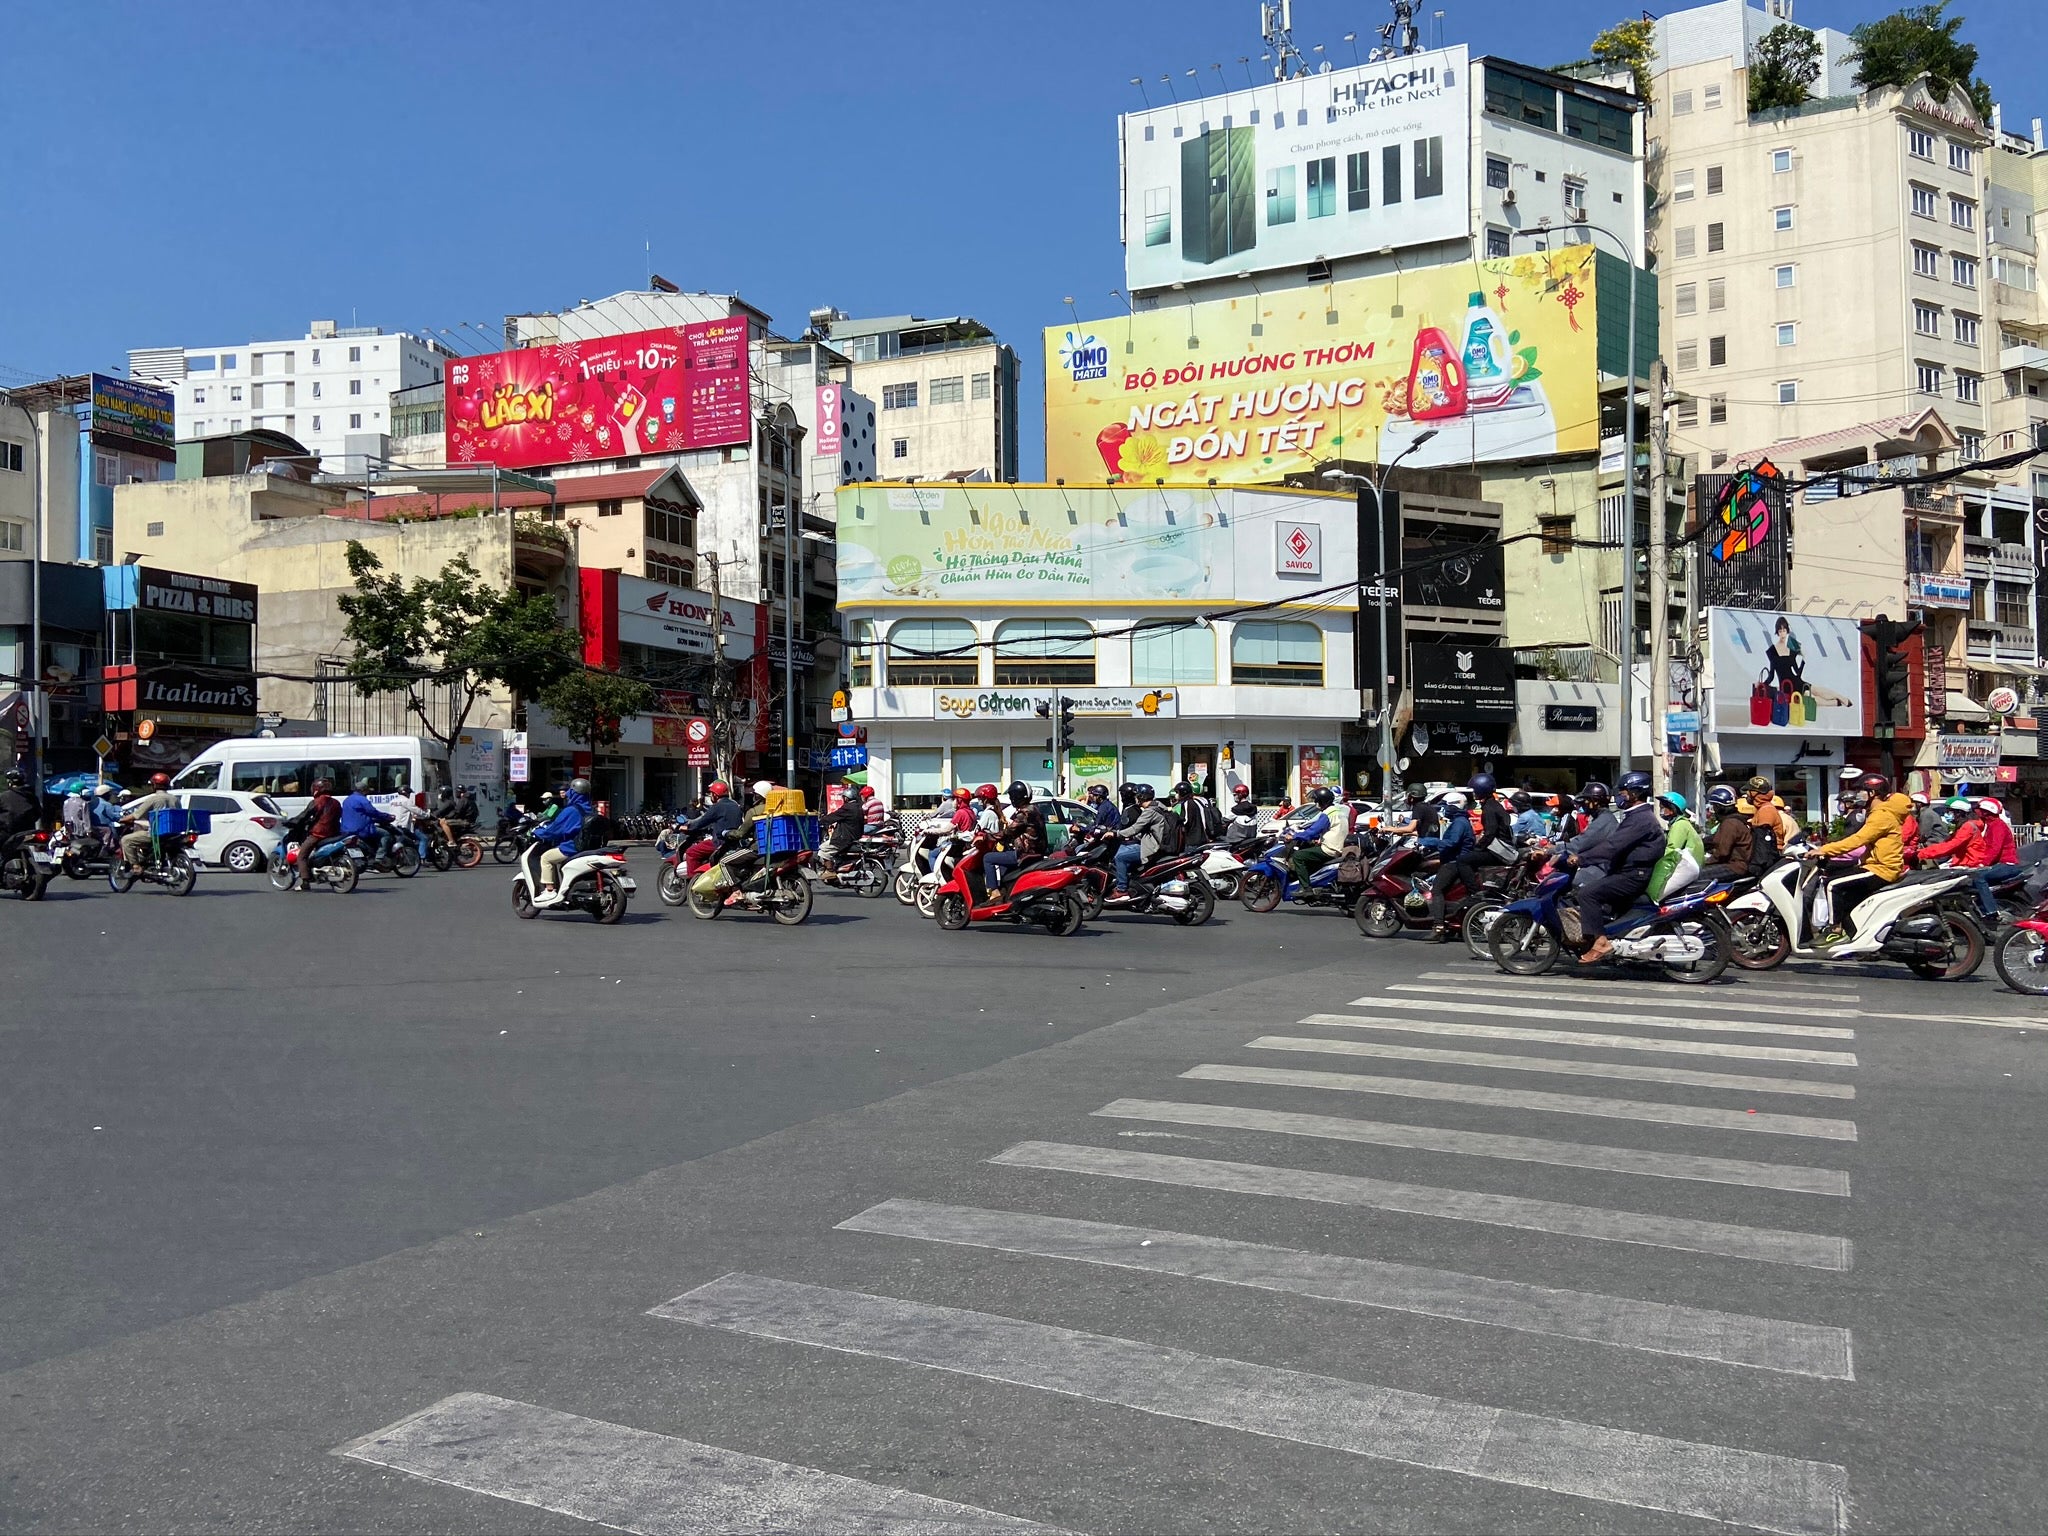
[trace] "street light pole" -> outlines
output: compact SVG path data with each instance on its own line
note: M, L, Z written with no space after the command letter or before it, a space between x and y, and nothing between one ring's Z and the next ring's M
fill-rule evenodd
M1635 445L1637 370L1638 267L1624 240L1602 225L1574 221L1564 229L1583 229L1610 239L1629 270L1626 389L1624 435L1624 491L1621 524L1624 571L1620 679L1621 726L1618 757L1618 774L1631 771L1634 705L1633 666L1635 647L1635 605L1636 587L1634 522L1636 478ZM1510 239L1548 237L1558 230L1544 227L1510 231ZM1651 721L1653 731L1660 722Z
M24 696L30 711L30 749L28 774L32 791L40 803L47 745L47 705L42 680L43 631L41 566L45 555L44 513L42 487L44 472L42 434L35 412L8 396L7 404L22 412L28 428L33 463L29 467L31 475L32 520L30 560L31 570L31 636L27 666L23 668Z

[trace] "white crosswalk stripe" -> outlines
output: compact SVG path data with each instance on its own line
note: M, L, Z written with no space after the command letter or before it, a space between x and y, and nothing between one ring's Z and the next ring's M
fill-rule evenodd
M1844 1270L1851 1266L1852 1252L1849 1240L1829 1235L1752 1227L1271 1166L1042 1142L1025 1142L989 1158L995 1164L1378 1209L1604 1241L1637 1244L1817 1269Z
M1858 1065L1854 1052L1757 1045L1746 1042L1709 1041L1675 1037L1651 1037L1592 1031L1568 1031L1445 1020L1427 1020L1342 1014L1315 1013L1297 1021L1309 1026L1589 1047L1666 1054L1682 1054L1851 1067Z
M1857 1139L1853 1120L1702 1107L1597 1096L1563 1094L1425 1079L1303 1070L1202 1064L1182 1074L1183 1078L1312 1088L1602 1118L1630 1120L1742 1132L1846 1140Z
M1854 1006L1815 1006L1821 999L1808 999L1789 1009L1785 1001L1754 1000L1744 988L1744 995L1736 998L1717 988L1697 1001L1702 1013L1753 1013L1774 1015L1792 1011L1808 1017L1852 1019L1861 1016ZM1617 997L1615 987L1571 989L1561 982L1501 991L1501 995L1521 1000L1538 995L1569 1003L1626 1003L1634 1000ZM1413 995L1449 996L1470 999L1475 991L1469 982L1462 984L1396 983L1386 988L1390 1001ZM1832 995L1824 1001L1834 1003Z
M1240 1107L1121 1098L1094 1112L1097 1116L1186 1125L1238 1129L1629 1174L1738 1185L1791 1192L1846 1197L1850 1194L1849 1174L1839 1170L1457 1130L1399 1122L1381 1122L1317 1114Z
M695 1325L930 1368L1491 1481L1804 1536L1838 1533L1846 1522L1847 1477L1840 1466L1729 1447L1667 1438L1273 1367L985 1313L733 1273L653 1309L654 1315Z
M1396 1006L1403 1012L1417 1011L1483 1015L1488 1017L1544 1019L1553 1021L1603 1023L1624 1022L1632 1027L1689 1030L1714 1033L1752 1033L1826 1039L1854 1040L1856 1031L1848 1027L1781 1024L1761 1021L1705 1018L1687 1015L1657 1015L1634 1012L1567 1010L1548 1007L1515 1007L1493 1002L1456 1002L1407 997L1397 998L1369 997L1354 999L1348 1006L1367 1010Z
M484 1394L462 1392L336 1450L340 1456L614 1529L654 1536L723 1536L727 1533L809 1531L888 1536L1061 1536L1055 1527L807 1468Z
M839 1224L840 1229L1041 1256L1276 1291L1751 1368L1834 1379L1853 1378L1848 1330L1532 1285L1398 1263L1336 1256L1178 1232L899 1199L883 1202Z
M1487 1051L1458 1050L1342 1039L1337 1040L1303 1037L1262 1036L1247 1043L1251 1049L1288 1050L1543 1074L1577 1076L1724 1089L1746 1093L1765 1093L1853 1099L1854 1085L1820 1080L1792 1079L1577 1058L1530 1057Z
M1625 1004L1640 1000L1643 983L1629 980L1597 981L1591 978L1560 973L1543 976L1511 976L1486 965L1465 973L1446 971L1423 972L1407 981L1388 984L1388 991L1441 991L1444 984L1455 984L1457 991L1469 996L1476 986L1485 991L1507 990L1545 994L1571 1002L1586 997ZM1854 1006L1861 990L1856 984L1791 986L1747 981L1668 989L1664 992L1696 999L1700 1006L1711 1009L1769 1001L1799 1003L1802 1009L1811 1004Z

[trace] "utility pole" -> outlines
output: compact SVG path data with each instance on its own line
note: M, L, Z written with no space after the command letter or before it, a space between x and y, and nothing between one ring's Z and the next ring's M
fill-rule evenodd
M1649 523L1650 604L1652 625L1649 718L1654 793L1661 795L1672 789L1672 768L1664 722L1670 703L1671 639L1670 632L1667 521L1667 453L1665 399L1665 365L1661 356L1653 359L1650 366Z
M724 665L724 646L719 557L716 553L706 553L701 557L708 570L712 637L711 711L714 778L730 781L730 750L731 734L726 705L728 695Z

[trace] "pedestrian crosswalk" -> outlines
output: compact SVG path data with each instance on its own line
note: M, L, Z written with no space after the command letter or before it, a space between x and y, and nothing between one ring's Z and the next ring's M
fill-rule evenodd
M1781 1417L1722 1416L1719 1432L1689 1439L1642 1419L1643 1396L1619 1392L1603 1414L1599 1385L1617 1364L1718 1374L1716 1401L1734 1393L1854 1391L1855 1340L1826 1313L1856 1255L1846 1219L1855 1144L1857 990L1788 980L1699 988L1526 978L1428 970L1369 994L1214 1037L1156 1074L1120 1067L1119 1091L1035 1138L993 1140L952 1173L976 1193L914 1187L848 1204L828 1240L869 1244L857 1279L733 1271L650 1306L650 1317L761 1355L762 1381L783 1381L792 1351L856 1361L888 1403L913 1403L940 1379L979 1381L1005 1393L1094 1403L1160 1435L1171 1421L1469 1480L1523 1499L1555 1498L1792 1536L1841 1536L1850 1522L1850 1470L1828 1458L1824 1437L1786 1445ZM1074 1508L1049 1499L1002 1511L953 1503L808 1465L799 1447L776 1459L482 1394L462 1391L337 1450L340 1456L627 1531L1052 1531L1031 1518ZM1427 1381L1428 1361L1387 1356L1385 1379L1371 1380L1376 1316L1473 1334L1504 1362L1534 1347L1582 1352L1569 1402L1529 1401L1515 1372ZM1099 1302L1109 1286L1196 1286L1239 1320L1236 1349L1202 1347ZM1270 1313L1255 1296L1320 1310L1320 1329L1349 1346L1297 1368L1243 1347ZM926 1253L964 1266L1033 1263L1035 1315L1020 1316L1001 1285L931 1299ZM1172 1127L1184 1139L1171 1151L1134 1149L1120 1126ZM1682 1400L1693 1377L1667 1375L1667 1393ZM1160 1508L1145 1528L1175 1528L1175 1510Z

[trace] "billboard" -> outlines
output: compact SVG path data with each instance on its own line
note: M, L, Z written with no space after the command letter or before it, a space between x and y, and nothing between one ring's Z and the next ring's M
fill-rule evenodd
M1127 287L1140 291L1432 242L1469 240L1470 91L1466 49L1462 45L1322 74L1310 74L1126 115L1122 120L1123 229Z
M446 365L446 453L448 463L491 463L503 468L524 468L752 442L747 321L736 317L622 335L449 360Z
M1406 462L1426 466L1588 453L1598 449L1596 292L1594 250L1581 244L1550 252L1372 277L1248 298L1206 301L1048 330L1045 335L1047 475L1074 484L1154 485L1158 479L1266 484L1335 460L1386 462L1432 432Z
M1410 678L1414 692L1414 720L1427 721L1512 724L1516 717L1517 695L1514 652L1506 649L1468 644L1414 644L1410 646Z
M1699 565L1703 605L1772 610L1784 604L1789 566L1789 496L1781 473L1767 458L1736 474L1695 477L1695 505L1700 508L1702 549L1706 557Z
M1156 605L1285 601L1314 593L1317 606L1355 609L1357 564L1356 509L1351 496L1176 486L1145 491L965 482L942 485L870 485L843 487L838 494L838 593L840 606L941 604ZM1281 522L1314 531L1319 575L1304 574L1292 545L1274 536Z
M90 376L91 396L89 431L96 445L125 449L167 461L175 457L175 398L171 391L95 373Z
M1713 607L1707 610L1709 654L1713 667L1712 724L1717 732L1780 732L1790 736L1858 736L1863 733L1862 632L1854 620L1744 608Z

